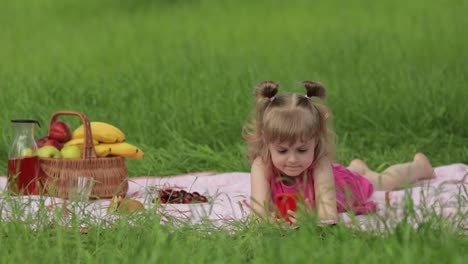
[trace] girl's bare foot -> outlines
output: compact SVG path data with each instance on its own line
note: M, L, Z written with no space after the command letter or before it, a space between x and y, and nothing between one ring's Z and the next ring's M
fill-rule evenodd
M369 169L366 163L363 161L359 159L355 159L351 161L348 167L349 170L356 172L361 175L365 175L369 170Z
M419 171L417 179L420 180L432 179L435 178L435 174L432 166L428 158L422 153L416 153L413 160L414 165Z

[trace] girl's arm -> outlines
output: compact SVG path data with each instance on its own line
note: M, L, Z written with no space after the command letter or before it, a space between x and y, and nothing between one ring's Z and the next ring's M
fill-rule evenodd
M319 219L325 223L332 222L332 223L336 222L338 218L337 207L337 202L335 188L335 184L331 161L326 155L318 161L316 167L314 171L314 184L316 204Z
M270 187L267 173L268 165L259 157L253 161L251 168L251 202L250 204L252 212L264 217L268 215L268 212L266 211L266 207L269 200Z

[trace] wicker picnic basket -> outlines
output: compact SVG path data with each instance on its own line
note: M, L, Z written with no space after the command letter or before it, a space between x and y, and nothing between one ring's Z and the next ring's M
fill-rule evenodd
M40 170L40 177L45 193L49 196L68 198L71 191L70 182L75 181L77 176L84 177L92 177L94 184L91 193L91 198L97 199L102 198L110 198L114 196L120 196L124 197L128 189L128 171L126 166L124 157L117 156L111 157L97 157L93 142L92 133L89 119L82 113L74 111L60 111L53 114L49 123L49 127L56 121L59 116L66 115L78 116L82 120L85 130L84 137L84 141L81 158L39 158Z

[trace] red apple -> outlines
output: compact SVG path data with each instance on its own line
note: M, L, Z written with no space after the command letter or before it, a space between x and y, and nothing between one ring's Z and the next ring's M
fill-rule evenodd
M42 137L37 140L36 139L36 144L38 148L41 148L48 139L49 141L49 136L44 136Z
M54 139L51 138L49 139L45 142L43 146L52 146L58 149L59 150L61 150L63 146L60 142Z
M60 142L65 142L70 140L72 136L72 132L69 125L66 123L61 121L57 121L53 123L52 124L49 129L49 137L56 140Z

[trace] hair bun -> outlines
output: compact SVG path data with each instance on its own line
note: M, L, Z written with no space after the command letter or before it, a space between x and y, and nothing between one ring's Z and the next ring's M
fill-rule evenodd
M260 83L256 86L255 93L256 97L262 97L271 98L275 96L278 90L279 86L278 84L272 81L267 80Z
M309 98L313 97L317 97L324 101L326 94L326 93L325 89L323 85L317 82L309 81L303 81L303 85L305 86L307 92L306 93Z

